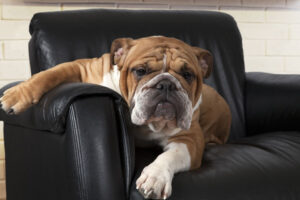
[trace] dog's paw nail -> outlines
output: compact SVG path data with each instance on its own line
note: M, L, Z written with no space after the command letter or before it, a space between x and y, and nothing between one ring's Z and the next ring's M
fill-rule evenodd
M7 113L7 114L12 115L14 114L14 109L11 108Z
M141 189L141 184L137 185L136 189L139 190Z
M147 198L148 197L152 194L153 190L151 190L147 193L146 194Z
M165 200L167 199L167 195L165 194L164 193L163 198Z

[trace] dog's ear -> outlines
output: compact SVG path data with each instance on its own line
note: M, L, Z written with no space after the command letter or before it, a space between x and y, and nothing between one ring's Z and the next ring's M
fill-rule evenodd
M204 49L197 47L193 47L193 50L198 60L198 62L201 68L203 75L204 78L207 78L211 74L213 65L213 58L212 54L208 51Z
M121 68L124 63L124 61L129 50L134 44L134 40L130 38L120 38L116 39L112 42L110 54L111 58L111 61L112 65L118 65L119 68Z

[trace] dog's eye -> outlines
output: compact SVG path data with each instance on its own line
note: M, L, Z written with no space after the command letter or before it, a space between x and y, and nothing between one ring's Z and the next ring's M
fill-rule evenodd
M187 71L186 71L182 73L182 77L189 82L191 82L192 81L194 77L192 73Z
M145 75L147 72L148 71L144 68L140 67L141 68L134 69L133 71L136 75L137 77L141 77Z

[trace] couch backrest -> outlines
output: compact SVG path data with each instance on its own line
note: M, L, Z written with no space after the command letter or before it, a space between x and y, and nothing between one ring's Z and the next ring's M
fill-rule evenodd
M146 11L136 10L118 10L96 9L98 10L75 11L40 13L36 14L31 21L30 30L32 37L29 44L31 69L32 74L48 69L60 63L81 58L86 58L99 57L104 53L109 52L111 43L115 38L124 37L129 37L136 38L154 35L161 35L175 37L182 40L191 45L200 47L211 51L214 57L214 67L213 72L210 78L206 80L206 83L214 87L227 101L230 105L233 116L233 120L231 132L231 140L245 135L244 104L244 64L241 37L235 21L232 17L224 13L204 11L157 11L150 10Z

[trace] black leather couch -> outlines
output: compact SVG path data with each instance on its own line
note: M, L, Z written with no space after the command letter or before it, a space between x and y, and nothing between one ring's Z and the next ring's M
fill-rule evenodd
M222 13L201 11L142 11L112 10L90 10L86 11L57 12L36 14L31 21L30 30L32 36L29 46L32 75L60 63L80 58L98 57L109 51L112 40L119 37L131 37L136 38L152 35L162 35L176 37L190 44L210 50L214 56L214 66L213 73L206 83L216 88L229 104L233 115L230 139L228 144L208 147L205 152L203 165L200 169L175 175L171 200L258 200L281 200L300 199L300 75L277 75L262 73L245 73L241 37L236 24L232 17ZM60 86L43 96L39 103L20 115L7 115L0 110L0 119L4 121L6 161L7 194L8 200L119 200L127 199L136 200L143 198L135 189L135 181L144 166L154 160L161 150L157 148L147 149L135 149L130 132L133 131L127 106L120 96L107 88L91 84L69 83ZM13 83L1 89L1 93L7 88L18 83Z

